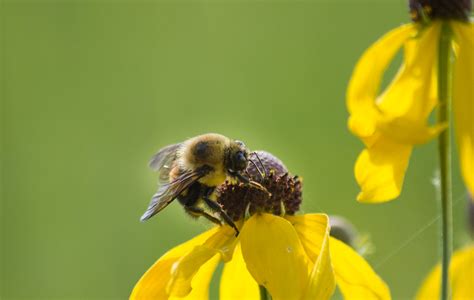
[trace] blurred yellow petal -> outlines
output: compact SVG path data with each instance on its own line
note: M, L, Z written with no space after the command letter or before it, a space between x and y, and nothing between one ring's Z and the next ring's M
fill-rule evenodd
M347 106L351 115L349 121L349 127L353 133L361 137L367 137L371 135L375 132L376 120L377 113L375 103L379 89L383 74L397 52L408 38L416 34L416 25L408 24L395 29L386 34L368 49L367 49L358 62L353 72L349 85L347 93Z
M307 214L298 216L286 216L285 218L292 223L296 230L304 248L309 258L314 264L310 277L308 286L304 294L303 299L317 299L322 300L330 298L334 291L336 283L332 267L329 249L329 221L327 215L321 214Z
M405 49L404 62L395 78L377 101L378 108L380 109L380 116L378 124L378 129L382 132L380 134L388 137L397 143L413 145L425 143L434 138L443 130L447 127L447 124L439 124L432 127L427 123L427 119L437 103L435 69L440 28L439 22L433 22L435 23L420 33L419 37L406 40Z
M259 284L264 286L275 300L285 299L298 299L302 297L303 291L307 285L312 263L309 260L294 228L290 222L280 217L268 214L255 214L245 222L240 235L242 252L248 270Z
M377 299L381 300L386 299L391 299L390 290L382 279L378 276L367 262L356 252L353 249L337 239L331 237L330 240L329 247L337 284L346 300L357 299L362 299L366 300Z
M462 250L456 251L452 257L450 265L450 278L452 298L454 300L474 299L474 246L470 246ZM439 263L427 277L423 283L416 297L417 300L424 300L439 299L440 290L441 267Z
M434 75L437 58L437 49L440 31L440 22L434 22L432 25L421 31L418 37L406 40L403 63L397 75L383 93L377 100L377 104L384 118L391 119L406 120L410 125L414 123L419 123L418 127L426 124L426 120L437 103L437 98L433 90L435 86L436 79Z
M171 270L173 265L183 256L190 252L194 247L203 243L210 237L217 232L218 228L214 228L180 245L175 247L163 255L141 278L135 286L130 297L131 300L140 299L168 299L168 295L166 293L166 287L171 277Z
M440 291L441 266L438 264L432 271L425 280L422 285L416 297L417 300L424 300L439 299Z
M453 105L455 129L458 150L459 152L461 167L463 178L470 193L474 196L474 24L467 24L459 22L453 22L452 26L455 36L456 43L458 44L457 51L457 57L454 68L453 87Z
M453 300L470 299L474 299L474 246L473 246L457 251L453 256L450 266L452 290Z
M192 289L192 282L194 277L198 271L203 265L217 254L221 254L220 257L230 257L237 241L234 230L228 226L221 226L218 230L203 243L194 247L190 252L183 256L180 260L173 264L171 272L171 279L168 284L167 291L170 296L179 297L183 297L189 294Z
M432 126L426 126L424 118L422 122L409 119L405 117L398 117L396 118L379 122L378 127L380 130L382 135L389 137L398 143L408 145L414 145L423 144L435 138L442 131L447 128L447 124L445 123Z
M363 150L357 160L355 167L355 176L361 190L357 198L358 202L373 203L389 201L399 196L412 149L412 146L400 144L382 136L377 141L374 145L368 149Z
M372 97L373 107L368 107L369 100L362 100L363 91L359 91L359 102L350 101L352 93L352 86L349 87L348 102L352 103L350 126L353 133L359 136L366 145L366 149L359 155L355 168L356 179L361 189L358 199L359 202L373 203L389 201L399 196L408 164L410 155L414 145L423 144L431 140L447 127L447 124L436 124L431 127L428 121L430 115L437 104L437 90L436 73L437 49L440 31L440 22L435 22L423 29L415 24L399 28L386 35L386 43L390 37L394 40L392 47L376 44L369 49L366 54L379 47L376 53L386 53L386 64L392 59L395 52L404 44L404 52L403 63L394 79L378 98L372 86L359 84L361 88L367 88L371 92L365 94L366 98ZM375 81L378 88L386 65L364 81ZM366 59L378 60L376 58L362 57ZM364 63L370 67L370 60Z
M348 127L354 135L356 135L363 139L366 144L370 144L370 140L371 136L375 134L378 116L378 112L375 107L376 106L370 107L368 106L363 109L365 110L355 113L351 114L348 121Z
M242 255L240 244L235 249L235 251L232 260L225 264L224 267L220 283L220 300L238 300L242 299L251 300L260 300L260 294L258 284L248 271Z

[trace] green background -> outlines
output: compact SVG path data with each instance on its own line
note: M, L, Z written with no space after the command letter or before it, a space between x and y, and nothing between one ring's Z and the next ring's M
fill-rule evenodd
M364 49L384 33L408 20L406 1L276 1L109 1L2 1L1 11L1 299L125 299L143 272L168 249L205 230L210 225L190 220L176 203L146 223L140 223L139 219L156 187L157 176L146 166L150 156L161 147L205 132L217 132L245 141L250 148L270 151L283 160L292 172L304 178L304 211L343 215L351 220L361 232L370 234L377 251L367 259L390 286L395 300L412 297L424 276L437 260L437 205L432 179L436 168L436 143L417 148L412 158L402 195L397 201L377 206L359 204L355 200L358 189L353 176L353 164L363 145L346 129L345 89L354 65ZM455 198L456 246L464 243L465 197L455 163ZM212 296L217 296L215 283Z

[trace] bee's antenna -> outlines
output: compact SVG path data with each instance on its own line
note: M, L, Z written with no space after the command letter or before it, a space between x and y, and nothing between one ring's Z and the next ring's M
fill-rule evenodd
M266 193L270 196L271 196L271 193L262 185L261 184L243 176L240 173L236 172L232 174L232 175L236 177L242 182L245 184L247 184L256 188Z
M257 182L251 180L248 184L251 186L252 186L268 194L268 196L271 196L272 195L264 186Z
M251 176L249 172L247 171L249 170L245 170L245 174L249 177L247 178L251 178Z
M259 173L259 175L263 178L261 179L265 179L265 176L263 175L267 175L263 173L254 161L250 159L249 161L252 163ZM246 173L250 178L250 175L247 170Z
M268 175L267 171L265 167L260 158L256 152L252 152L251 154L254 154L262 167L263 168L265 177L269 176Z

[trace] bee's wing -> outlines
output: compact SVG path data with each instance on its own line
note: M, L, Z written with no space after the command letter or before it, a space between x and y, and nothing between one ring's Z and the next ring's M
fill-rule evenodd
M155 171L159 171L159 176L160 182L169 182L169 173L172 167L173 162L176 160L177 151L181 145L180 143L177 144L169 145L159 150L152 158L149 163L149 167Z
M148 207L146 211L141 218L141 221L144 221L150 218L162 210L167 206L186 189L192 184L199 179L209 173L209 168L202 168L202 167L194 171L189 171L184 173L171 182L167 183L161 184L158 190L152 198Z

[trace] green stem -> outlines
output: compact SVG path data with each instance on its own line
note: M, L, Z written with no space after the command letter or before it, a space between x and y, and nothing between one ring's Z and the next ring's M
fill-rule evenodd
M270 295L266 289L266 288L260 285L259 284L260 295L260 299L263 300L270 300L272 299Z
M451 93L452 73L451 30L447 22L443 22L440 36L438 54L438 85L439 107L439 122L448 124L448 128L439 135L439 144L440 182L441 208L442 221L441 238L441 263L442 267L441 282L441 300L448 300L450 294L449 287L449 266L452 250L452 192L451 157L450 126L449 117L451 113Z

